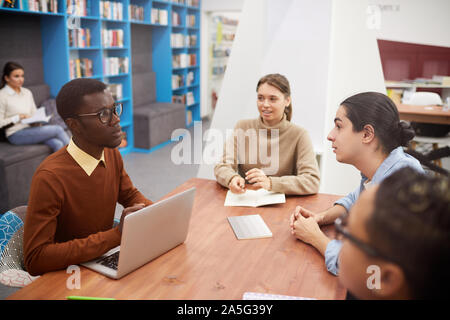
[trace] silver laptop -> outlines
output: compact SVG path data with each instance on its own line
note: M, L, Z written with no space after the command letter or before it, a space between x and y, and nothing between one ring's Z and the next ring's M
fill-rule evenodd
M124 276L182 243L186 240L190 218L194 200L195 188L191 188L183 192L127 215L124 219L121 240L121 245L112 249L100 257L88 262L80 264L86 267L114 279L118 279Z

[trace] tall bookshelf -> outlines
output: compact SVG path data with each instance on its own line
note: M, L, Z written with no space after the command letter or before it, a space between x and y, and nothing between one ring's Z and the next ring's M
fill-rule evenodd
M40 16L43 54L44 81L50 86L51 95L56 96L62 86L71 79L81 77L94 78L120 89L116 101L123 103L124 107L121 119L121 125L127 137L127 146L119 149L123 155L133 150L133 130L132 67L130 24L143 24L152 29L151 45L153 70L156 74L157 102L171 102L176 95L190 95L194 99L186 108L186 126L192 125L193 121L200 121L200 45L200 0L179 0L175 1L149 0L117 0L111 1L89 0L39 0L40 4L47 2L47 13L42 6L35 8L31 7L33 1L23 0L16 0L13 8L0 7L0 12L13 14L36 15ZM196 44L175 48L171 47L171 33L195 36ZM173 57L181 53L196 55L196 65L188 65L178 68L173 68ZM172 77L175 73L187 77L189 73L193 78L192 82L177 88L172 88ZM174 13L178 20L173 24ZM187 21L196 21L192 26ZM162 14L156 16L157 11ZM54 8L56 12L50 12Z

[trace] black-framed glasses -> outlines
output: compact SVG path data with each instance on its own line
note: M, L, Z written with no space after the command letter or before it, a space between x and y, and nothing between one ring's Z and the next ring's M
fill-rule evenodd
M382 258L386 260L391 260L393 259L387 257L374 248L363 241L355 237L346 230L347 223L348 219L348 213L347 213L335 220L335 226L336 232L352 242L362 250L369 255L373 257L377 257Z
M118 116L119 118L122 113L123 109L123 104L121 103L114 103L114 104L112 108L104 108L98 112L94 113L82 114L76 115L77 117L90 116L98 116L99 120L104 124L108 124L111 122L113 113L117 116Z

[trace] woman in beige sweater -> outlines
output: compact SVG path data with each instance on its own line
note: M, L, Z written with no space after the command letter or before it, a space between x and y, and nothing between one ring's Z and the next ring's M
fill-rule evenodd
M262 188L271 191L294 195L304 195L318 193L320 174L310 138L306 130L290 122L292 114L292 107L289 81L281 74L270 74L261 78L257 85L257 105L260 117L256 119L242 120L236 124L233 136L225 144L222 162L216 165L214 171L218 183L228 188L234 193L243 193L247 189L257 189Z

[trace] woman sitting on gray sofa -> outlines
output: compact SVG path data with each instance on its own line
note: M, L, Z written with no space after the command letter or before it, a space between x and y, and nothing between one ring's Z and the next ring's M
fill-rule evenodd
M24 79L24 69L20 64L13 62L7 62L4 67L0 88L0 128L10 125L5 131L8 142L18 145L46 143L54 152L68 144L70 139L62 127L55 125L34 126L22 123L21 120L31 117L37 110L31 91L23 87Z

